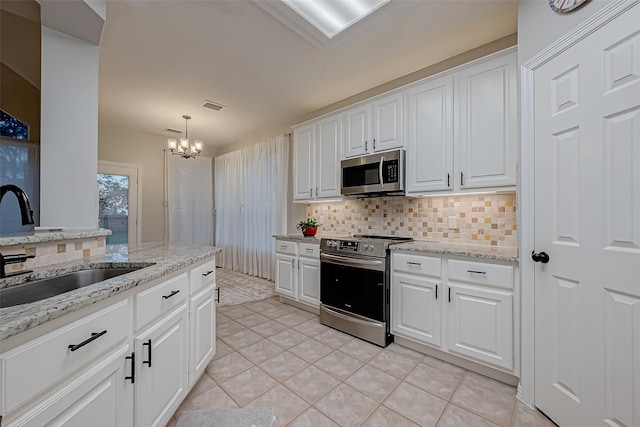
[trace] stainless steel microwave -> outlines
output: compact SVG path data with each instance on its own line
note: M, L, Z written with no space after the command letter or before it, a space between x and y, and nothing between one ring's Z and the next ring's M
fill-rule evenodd
M405 154L404 150L399 149L345 160L341 161L341 194L345 196L358 196L369 197L389 195L405 195Z

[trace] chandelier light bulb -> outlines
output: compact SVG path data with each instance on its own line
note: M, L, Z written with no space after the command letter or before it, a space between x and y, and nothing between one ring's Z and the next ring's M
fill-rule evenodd
M194 145L195 149L197 152L201 152L203 148L203 142L198 140L196 140Z
M168 148L173 151L174 149L175 151L177 147L177 143L176 139L168 139Z

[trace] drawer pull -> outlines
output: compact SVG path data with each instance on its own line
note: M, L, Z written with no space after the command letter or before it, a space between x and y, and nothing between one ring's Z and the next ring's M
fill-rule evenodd
M108 332L105 330L99 333L92 333L90 338L87 339L79 344L73 345L73 344L68 346L68 349L73 352L95 340L104 335Z
M131 376L127 376L126 375L125 380L130 380L132 385L133 384L135 383L135 352L131 352L131 356L126 356L125 359L127 360L131 360Z
M205 273L202 273L202 276L205 277L211 274L212 272L213 274L213 270L210 270Z
M451 288L449 288L448 291L448 302L451 303Z
M161 297L164 299L168 299L174 296L180 292L180 290L174 290L169 295L165 295Z
M438 284L436 284L435 287L435 298L437 301L438 297Z
M312 248L306 248L305 250L308 252L312 252L315 250Z
M152 357L152 350L151 339L148 339L148 341L143 343L143 347L146 346L148 346L148 360L146 361L143 360L142 363L143 365L147 364L150 368L151 367Z
M282 245L281 244L280 249L284 249L283 250L288 248L288 246L286 245Z
M216 296L215 302L219 303L220 301L220 289L218 286L216 289L217 294L217 298Z
M468 273L475 274L481 274L486 275L487 273L483 271L471 270L467 270Z
M410 265L422 266L421 265L421 263L417 262L415 262L407 261L406 263Z

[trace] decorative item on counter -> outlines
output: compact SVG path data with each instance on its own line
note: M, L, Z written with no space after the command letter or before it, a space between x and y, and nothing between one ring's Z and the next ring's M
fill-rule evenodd
M300 222L296 226L296 228L302 231L304 236L313 236L317 233L317 229L320 225L316 219L310 217L305 220Z

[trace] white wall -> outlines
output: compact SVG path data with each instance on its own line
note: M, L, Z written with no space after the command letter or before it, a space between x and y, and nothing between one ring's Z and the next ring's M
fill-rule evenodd
M41 127L41 226L61 226L77 228L97 228L98 211L96 175L97 171L98 109L98 46L88 43L43 26L42 30Z
M520 64L525 62L559 38L580 24L610 2L610 0L592 0L572 12L561 14L551 11L547 0L520 0L518 12L518 55Z

